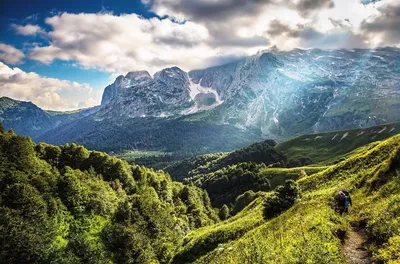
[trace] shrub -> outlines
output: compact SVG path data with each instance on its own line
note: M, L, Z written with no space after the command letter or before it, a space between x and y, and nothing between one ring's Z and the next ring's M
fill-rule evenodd
M243 209L249 204L256 198L259 196L254 192L251 190L250 190L240 195L236 198L232 212L232 215L234 215L241 211Z
M225 220L229 218L230 215L228 206L225 203L220 210L219 212L219 216L221 220Z
M295 203L299 196L299 190L298 186L296 182L292 180L286 180L285 185L277 187L274 194L270 196L265 199L264 208L264 218L267 219L277 216L283 212L288 209Z

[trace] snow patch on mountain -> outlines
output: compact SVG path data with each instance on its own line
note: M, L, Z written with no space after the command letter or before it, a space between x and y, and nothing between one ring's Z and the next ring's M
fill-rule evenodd
M215 106L222 104L223 102L220 97L217 91L209 87L204 87L200 85L201 81L201 78L200 80L197 84L193 82L191 78L189 78L190 82L189 90L190 96L193 101L195 101L196 96L199 94L207 94L211 93L215 95L215 101L216 99Z

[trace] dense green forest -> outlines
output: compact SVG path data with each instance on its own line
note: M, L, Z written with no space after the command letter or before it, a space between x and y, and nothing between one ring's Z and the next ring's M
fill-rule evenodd
M90 151L76 144L57 146L42 143L36 144L28 137L16 135L12 130L6 131L0 124L0 263L345 263L348 259L344 253L347 237L361 229L365 235L364 248L371 254L370 261L394 264L400 262L400 135L385 134L388 139L372 142L370 134L347 152L316 161L312 153L300 155L303 149L314 143L316 153L323 148L336 148L337 143L319 145L318 141L303 145L301 136L286 146L268 140L233 152L204 155L175 164L170 168L183 183L173 181L167 173L146 168L97 151ZM353 206L347 216L335 212L335 196L341 188L349 190L353 199ZM337 132L343 135L351 132Z
M230 165L246 162L252 162L258 164L273 164L276 166L286 166L287 160L286 156L275 149L276 142L272 140L265 140L265 141L253 144L238 150L227 153L223 153L207 154L187 159L181 162L177 162L165 168L164 170L172 175L175 180L182 180L186 178L201 174L205 174L219 170Z
M74 144L59 147L42 143L35 145L28 137L18 136L12 131L6 132L1 126L0 142L0 263L148 263L152 262L169 263L173 257L176 248L190 230L215 223L218 219L216 212L212 209L207 193L199 188L171 181L170 177L161 171L156 172L140 166L130 165L121 160L101 152L89 151L82 147Z

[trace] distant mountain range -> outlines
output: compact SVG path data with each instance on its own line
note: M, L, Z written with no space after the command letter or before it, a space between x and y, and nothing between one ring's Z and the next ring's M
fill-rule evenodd
M305 50L297 49L290 51L267 50L246 58L225 65L187 72L175 67L164 69L151 76L147 71L135 71L116 78L115 82L105 88L101 105L93 108L67 112L44 111L31 103L4 98L0 98L0 121L8 128L12 128L19 134L29 135L36 141L45 141L55 144L77 142L91 148L109 151L120 151L131 149L160 150L193 154L231 150L265 138L282 140L301 134L366 127L400 121L400 48L381 48L377 49L335 50Z

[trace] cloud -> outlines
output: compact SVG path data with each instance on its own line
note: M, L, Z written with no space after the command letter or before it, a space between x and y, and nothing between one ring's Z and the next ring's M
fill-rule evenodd
M5 96L24 101L30 101L42 108L56 110L66 110L92 106L100 103L100 95L94 92L92 88L87 84L82 84L65 80L43 77L33 72L25 72L18 68L11 68L2 62L0 62L0 96Z
M295 8L304 16L307 16L314 11L317 10L325 8L333 8L335 5L333 1L331 0L300 0L295 4Z
M361 23L361 30L363 34L367 36L371 44L376 46L385 45L396 45L400 48L400 1L392 0L393 1L379 2L384 4L377 6L377 14L366 19Z
M396 10L398 0L381 0L371 4L364 4L359 0L183 0L142 0L158 17L145 18L135 14L114 15L110 13L80 14L60 13L54 14L45 20L51 30L46 35L47 44L34 45L30 50L28 58L49 64L57 59L64 60L84 68L97 69L114 74L125 74L130 71L145 69L153 73L163 68L177 65L185 70L202 68L228 61L232 58L246 56L275 45L280 49L307 48L354 48L393 45L398 42L399 16Z
M41 27L36 25L28 24L24 26L15 24L11 24L11 27L15 30L17 34L28 36L29 35L36 35L40 33L44 33L44 32Z
M245 14L248 15L253 15L261 12L260 8L268 4L273 3L274 0L223 0L219 1L201 0L156 0L150 1L146 0L142 0L142 2L150 6L154 12L161 16L170 16L180 20L190 19L196 21L215 20L219 21Z
M13 64L17 64L21 63L25 55L24 54L24 53L14 47L13 46L2 43L0 43L0 60L7 62L5 63Z
M37 46L31 50L29 57L47 64L51 63L54 59L69 60L75 61L85 68L96 68L104 71L125 73L131 70L147 68L152 71L168 65L180 65L191 68L207 57L207 50L203 43L208 37L208 31L205 27L189 21L184 23L176 23L169 19L161 19L157 18L145 19L135 14L116 16L104 13L92 14L72 14L64 13L46 19L46 23L54 29L47 34L51 41L48 46L41 47Z
M334 29L327 32L322 33L312 28L305 28L300 32L298 34L299 39L301 47L310 48L333 49L338 49L345 48L349 49L354 48L368 48L363 37L354 33L350 30L341 28Z
M293 29L291 28L287 25L276 19L272 21L271 21L269 25L269 27L266 32L268 35L274 37L284 35L286 34L287 35L290 37L295 38L298 36L299 30L300 29Z

